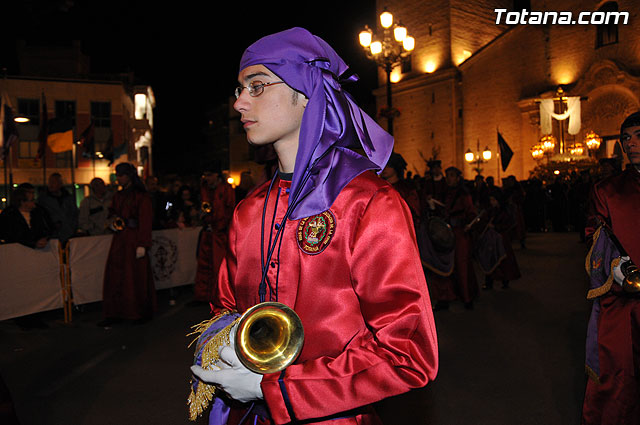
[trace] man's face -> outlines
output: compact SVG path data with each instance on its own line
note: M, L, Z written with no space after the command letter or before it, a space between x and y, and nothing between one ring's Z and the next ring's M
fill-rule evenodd
M60 176L54 175L49 178L48 184L48 188L50 192L55 192L53 193L60 191L63 185L62 179Z
M263 87L263 92L258 96L254 97L250 96L248 89L244 88L234 104L234 109L241 114L241 120L249 142L254 145L263 145L274 143L284 146L290 146L297 150L298 141L302 117L307 100L304 96L297 94L286 84L277 84ZM241 71L238 78L240 85L245 87L252 83L274 83L282 80L262 65L254 65L246 68Z
M106 187L104 181L100 180L95 180L91 182L91 187L96 195L96 196L101 197L105 194L106 190Z
M634 126L623 129L622 136L623 148L630 162L635 166L640 166L640 126Z
M393 179L397 177L397 174L394 168L389 166L386 166L383 170L381 174L382 178L388 181Z
M117 174L116 177L119 185L125 188L128 186L131 180L129 176L125 174Z
M442 170L441 166L435 165L434 166L430 168L432 176L438 176L442 174Z
M22 202L21 209L28 212L32 211L35 207L35 201L34 192L32 191L27 191L26 194L26 199Z
M146 183L146 185L147 191L151 192L155 192L158 188L158 182L157 178L152 176L152 177L147 178Z
M203 180L205 181L207 185L212 186L217 182L218 178L218 173L211 172L209 171L205 171L202 176Z
M447 172L446 173L446 181L448 186L455 186L458 184L459 178L458 174L454 171L449 171Z

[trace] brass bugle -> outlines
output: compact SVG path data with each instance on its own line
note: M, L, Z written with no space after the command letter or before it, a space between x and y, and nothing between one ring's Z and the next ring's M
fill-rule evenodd
M212 207L210 202L207 201L203 201L201 205L201 209L204 213L208 214L212 211Z
M120 231L124 230L125 226L125 224L124 219L118 216L116 216L113 220L113 227L116 231Z
M622 285L624 291L630 293L640 293L640 271L636 265L631 261L627 261L622 264L620 268L624 276L623 280Z
M248 309L240 318L235 337L235 351L243 365L255 373L266 374L281 371L294 362L302 350L304 339L304 332L301 320L294 310L281 303L275 302L263 302Z

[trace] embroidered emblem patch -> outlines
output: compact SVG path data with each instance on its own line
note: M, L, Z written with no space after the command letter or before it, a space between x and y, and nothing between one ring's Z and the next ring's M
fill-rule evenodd
M592 260L592 270L596 270L597 269L601 266L602 262L602 258L598 257L598 258Z
M327 247L335 232L336 224L335 217L331 211L327 210L317 215L301 219L298 226L296 235L299 248L305 253L314 255L322 252Z

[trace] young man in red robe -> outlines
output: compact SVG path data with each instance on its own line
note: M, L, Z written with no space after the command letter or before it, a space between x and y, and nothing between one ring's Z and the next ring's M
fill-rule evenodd
M213 302L216 293L218 276L220 266L226 254L227 239L229 227L235 205L235 193L230 184L223 180L220 164L213 163L204 168L201 183L201 195L203 219L203 227L199 239L197 255L197 268L194 289L194 302Z
M583 425L640 425L640 292L624 284L624 271L630 263L640 265L640 241L638 230L640 219L640 112L636 112L625 119L621 126L620 139L630 164L623 173L603 179L595 185L591 195L590 216L585 230L587 240L593 243L588 264L592 285L587 298L595 300L587 336L587 368L590 378L587 383L582 420ZM603 247L601 238L609 230L619 242ZM599 275L600 279L596 282L594 277Z
M393 139L356 105L343 88L344 82L357 79L346 72L348 67L327 43L303 29L295 28L262 38L247 49L241 60L235 106L251 145L273 144L280 168L272 180L259 186L237 206L231 225L229 251L220 272L217 307L241 312L262 301L276 300L295 309L304 326L305 342L299 358L280 372L262 375L252 373L239 363L234 350L226 346L219 354L228 365L217 371L191 367L195 375L205 382L217 384L230 398L246 403L251 423L379 424L372 403L425 385L435 378L438 364L436 332L427 289L417 249L411 213L400 194L374 172L383 169L393 148ZM237 423L232 409L228 423ZM364 155L351 149L354 145L362 148Z
M105 328L124 319L140 323L151 319L156 309L156 293L149 255L152 241L152 204L151 199L138 175L135 167L127 162L116 165L116 177L122 189L114 194L110 211L111 228L114 232L105 270L103 289L103 314L105 319L97 324ZM116 224L116 217L121 224Z

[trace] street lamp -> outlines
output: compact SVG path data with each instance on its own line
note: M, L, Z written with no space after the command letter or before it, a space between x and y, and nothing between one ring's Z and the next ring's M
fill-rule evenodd
M393 135L393 118L397 115L397 111L393 109L392 103L391 74L394 68L400 65L409 58L410 53L415 47L415 39L407 34L407 29L399 23L394 23L394 18L392 14L385 9L380 15L380 24L382 28L382 34L374 34L372 30L367 26L359 35L359 42L365 51L368 58L372 60L386 72L386 78L387 106L382 115L386 116L388 124L388 132Z
M492 157L492 151L486 146L484 150L480 152L479 145L479 138L477 144L477 149L475 153L468 149L464 156L465 160L470 164L475 164L474 170L480 175L482 171L480 165L489 161Z

